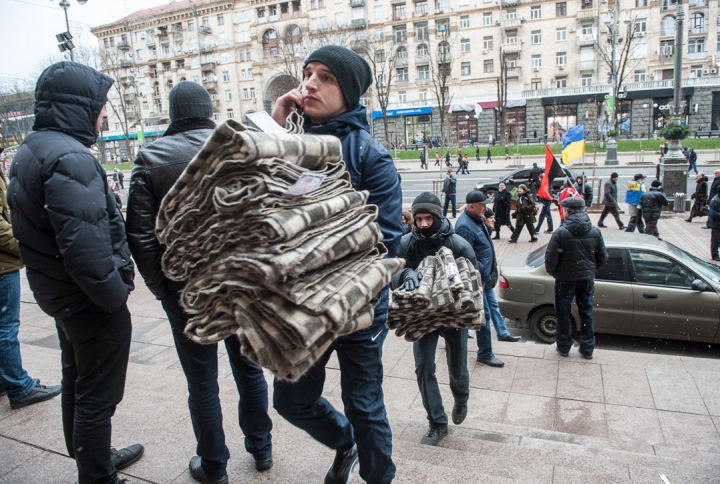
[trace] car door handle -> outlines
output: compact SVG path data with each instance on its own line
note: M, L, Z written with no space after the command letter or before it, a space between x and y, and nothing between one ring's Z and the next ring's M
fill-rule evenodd
M658 299L658 295L657 294L649 293L643 293L643 297L647 299Z

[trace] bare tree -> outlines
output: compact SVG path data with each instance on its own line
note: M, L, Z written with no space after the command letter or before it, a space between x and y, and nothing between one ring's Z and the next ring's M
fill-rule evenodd
M130 148L130 138L129 134L131 122L138 120L136 99L138 94L135 81L135 73L133 67L133 63L124 52L125 47L121 43L118 47L110 49L103 49L100 53L101 70L115 80L108 97L108 104L119 122L123 135L121 152L131 157Z
M446 130L447 124L447 107L451 102L453 95L450 91L450 85L452 81L452 66L453 62L452 49L450 38L446 36L437 44L428 48L427 56L429 64L429 70L431 89L435 97L440 119L440 139L444 140L447 135Z
M500 70L498 78L496 78L496 87L498 103L498 112L500 116L499 124L500 128L500 136L502 145L505 146L507 142L507 83L508 67L506 63L504 50L501 44L499 51L500 64L499 66Z
M32 82L22 79L10 79L0 84L0 133L2 136L0 139L0 145L4 148L18 144L23 140L25 136L32 128L34 121L34 95Z
M385 142L388 147L390 140L387 113L393 79L396 72L397 53L393 42L384 37L374 39L365 43L365 50L364 52L372 70L375 83L374 89L383 119L383 129Z

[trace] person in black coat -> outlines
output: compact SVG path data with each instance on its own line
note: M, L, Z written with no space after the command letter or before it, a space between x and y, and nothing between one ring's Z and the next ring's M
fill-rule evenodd
M571 311L573 299L576 300L581 321L579 351L585 359L592 359L595 345L593 321L593 304L595 271L607 262L608 257L601 231L593 226L587 214L584 202L580 197L568 197L560 204L566 211L565 222L552 236L545 253L545 269L555 280L555 298L554 303L557 320L557 333L556 350L562 357L567 357L573 342L571 338Z
M642 216L645 221L646 227L644 233L651 235L659 238L659 233L657 228L657 224L661 214L662 207L669 203L665 195L661 190L661 183L655 179L651 184L650 190L642 195L638 203L638 208L641 210Z
M544 173L544 170L538 167L537 163L533 163L533 167L530 171L528 177L528 185L530 188L532 195L535 196L537 192L540 187L540 175Z
M106 172L90 152L107 114L105 106L113 79L85 65L64 61L52 65L43 71L36 84L33 128L18 150L11 167L8 194L13 228L30 287L41 309L56 320L62 361L62 419L66 446L70 457L76 460L80 482L113 482L117 480L117 470L139 459L143 452L142 446L137 445L111 452L111 418L123 397L132 332L131 317L126 304L128 296L133 289L134 269L125 235L125 227L114 196L108 185Z
M507 226L511 231L515 230L512 224L510 214L511 210L512 198L510 192L506 190L506 185L504 181L499 182L499 189L495 194L493 208L496 218L496 229L495 227L496 235L492 238L496 240L500 238L500 230L502 226Z
M218 361L218 344L198 345L182 334L191 316L180 306L180 296L184 283L171 281L163 274L161 262L165 249L155 235L155 223L159 210L159 204L212 133L215 124L212 120L213 108L209 93L200 84L182 80L169 93L169 112L171 123L162 137L138 153L132 172L128 200L126 230L131 251L146 285L161 302L170 323L175 345L188 386L190 415L197 442L197 456L190 460L190 474L197 480L227 477L226 466L230 454L225 442L222 413L217 389ZM268 391L262 368L254 364L240 353L240 340L234 335L224 341L240 397L238 412L246 450L253 455L256 469L263 472L272 466L272 422L268 414Z
M610 174L610 181L605 184L603 202L604 207L598 222L597 226L603 228L607 228L603 223L608 214L612 214L615 219L619 229L623 230L627 229L621 220L618 209L617 192L617 181L619 177L618 173L614 172Z
M696 178L696 188L691 198L694 202L691 209L689 217L684 221L691 222L694 217L701 217L707 215L708 189L708 178L701 171Z
M711 229L711 257L713 261L720 261L720 254L718 251L720 244L720 193L716 193L714 197L710 201L708 205L709 211L708 224Z
M530 242L537 242L538 239L535 232L536 215L537 209L533 198L528 192L527 187L522 183L518 188L518 193L519 197L516 206L516 210L512 215L516 220L515 228L509 242L516 243L524 226L526 227L531 237Z
M585 203L586 207L590 207L592 203L593 194L593 190L591 185L587 183L583 175L578 175L576 178L576 188L579 194L583 196Z
M712 200L716 194L720 191L720 170L715 170L714 174L714 178L710 187L708 198L708 200ZM702 227L705 229L710 229L710 223L709 225L710 220L709 217L705 226Z

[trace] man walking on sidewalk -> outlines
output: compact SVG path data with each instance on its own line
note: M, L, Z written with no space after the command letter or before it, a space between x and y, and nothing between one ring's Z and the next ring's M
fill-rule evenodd
M567 212L566 222L553 235L547 247L545 255L545 267L548 274L552 275L555 280L555 299L554 306L557 317L557 333L556 350L562 357L567 357L572 346L571 331L572 318L571 313L573 298L577 304L581 321L579 351L584 358L592 360L595 344L593 313L594 280L597 268L605 264L608 256L601 231L595 228L587 215L584 200L579 197L569 197L562 202L562 206Z
M614 171L610 176L610 181L605 185L603 203L604 207L599 220L597 226L603 228L607 228L603 223L606 217L611 212L620 230L625 230L625 226L621 220L618 209L617 194L617 182L619 175Z
M456 218L456 193L457 179L453 174L452 170L448 170L446 178L443 184L442 192L445 196L445 199L443 213L443 217L447 217L448 208L450 203L452 203L452 214L453 218Z
M637 225L638 233L644 233L645 227L640 209L638 208L640 199L646 191L644 183L644 175L640 174L636 174L633 179L628 182L625 199L630 217L626 232L634 232Z
M95 142L106 113L107 94L114 81L110 77L82 64L64 61L52 65L43 71L36 85L33 130L26 136L13 161L8 192L14 233L19 242L19 252L26 267L28 281L40 308L55 320L60 344L62 365L62 418L66 446L70 457L75 459L80 483L118 483L117 471L137 461L143 453L143 447L137 444L119 451L111 449L111 418L123 397L131 340L132 324L126 301L133 288L134 269L126 239L124 223L107 183L106 174L89 149Z
M535 234L539 233L545 219L547 219L548 230L544 231L547 235L553 233L554 227L551 210L553 200L552 198L548 199L541 195L537 193L536 197L542 204L542 209L540 213L537 225L535 228ZM544 173L540 173L540 183L544 177Z
M491 151L491 147L489 145L487 151L486 163L493 163L492 160L491 155L492 155Z

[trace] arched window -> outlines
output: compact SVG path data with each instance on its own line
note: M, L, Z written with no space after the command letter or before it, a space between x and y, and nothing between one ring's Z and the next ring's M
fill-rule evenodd
M440 42L438 46L438 50L439 54L444 55L446 55L450 53L450 47L448 43L449 42L442 41L444 42Z
M703 13L699 12L696 12L690 15L688 25L690 34L700 34L705 33L705 17Z
M173 87L173 82L172 80L168 80L166 84L167 91L169 92Z
M284 36L284 40L286 44L296 43L301 41L301 29L297 25L291 24L286 27Z
M278 42L278 37L277 32L273 29L269 29L264 31L261 37L261 41L263 45L263 55L266 57L273 57L279 55Z
M676 31L676 21L674 16L669 15L662 18L661 24L661 36L674 36Z
M405 47L402 46L397 49L396 54L397 59L406 59L408 55L407 50Z
M417 56L421 58L427 57L429 52L428 50L428 46L425 44L420 44L417 48Z

